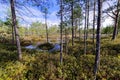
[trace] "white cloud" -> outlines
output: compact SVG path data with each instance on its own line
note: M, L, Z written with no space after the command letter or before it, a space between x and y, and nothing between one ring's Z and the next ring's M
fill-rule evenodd
M103 23L104 28L105 27L113 24L113 18L112 20L109 16L107 19L106 18L104 22Z
M32 7L27 8L29 9L24 9L22 12L24 11L27 12L27 13L28 14L24 13L26 15L21 15L19 12L18 15L19 16L21 20L20 20L21 22L21 24L25 24L26 22L27 26L29 23L29 25L33 22L39 21L40 22L44 23L45 22L44 18L44 14L37 9L36 9ZM59 24L59 20L56 15L56 11L51 12L53 13L48 14L48 19L47 17L48 21L47 19L48 25L52 25L50 24L54 25L58 25ZM30 9L29 10L29 11L26 10ZM30 13L31 11L33 13ZM23 18L25 20L22 20ZM20 11L21 13L21 10ZM28 12L29 12L29 13L28 13ZM22 19L21 19L21 18L22 18Z

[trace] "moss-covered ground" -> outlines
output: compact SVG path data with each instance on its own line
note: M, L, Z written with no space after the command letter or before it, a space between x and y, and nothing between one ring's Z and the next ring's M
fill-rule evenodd
M72 48L71 43L69 43L68 48L68 54L63 53L63 63L61 66L60 62L59 57L59 52L55 53L57 54L52 54L47 52L43 52L35 50L29 50L24 48L24 46L22 46L23 61L18 61L18 57L16 49L16 47L10 44L6 44L0 43L0 80L94 80L93 70L94 66L94 62L95 58L92 40L87 40L87 55L85 55L83 54L84 50L84 43L81 39L80 43L76 38L75 43L75 44ZM101 48L100 65L99 70L97 74L97 80L120 80L120 45L119 36L115 41L111 41L109 37L105 38L102 38L101 44ZM21 44L26 45L25 42L23 41L24 43ZM30 42L26 44L31 44L31 42Z

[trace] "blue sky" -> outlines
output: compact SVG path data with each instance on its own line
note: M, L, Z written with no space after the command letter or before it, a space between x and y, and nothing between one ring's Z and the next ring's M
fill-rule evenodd
M44 23L44 15L43 17L44 14L40 12L41 11L31 6L27 6L26 5L27 9L25 8L21 9L23 10L19 9L16 11L17 15L17 18L18 16L20 23L21 21L21 24L25 26L29 26L32 22L40 21L40 22ZM51 12L48 14L48 25L54 25L54 24L58 25L60 21L60 19L56 16L56 12L57 13L59 9L59 5L57 4L56 0L52 0L54 5L52 5L49 11ZM4 19L3 20L6 18L8 10L10 7L9 5L3 4L0 3L0 19ZM102 25L105 26L112 24L113 21L112 20L110 17L107 17L103 23ZM93 14L91 10L90 15L90 22L92 22ZM104 3L103 5L103 9L107 8L108 6L108 4ZM30 11L27 10L28 8L29 10ZM25 12L24 13L24 14L21 13Z
M31 6L26 6L27 8L27 10L24 6L23 9L19 9L16 11L17 15L17 18L18 16L20 23L21 21L21 24L26 26L32 24L30 23L38 21L44 23L44 14L41 12L39 12L41 11ZM59 4L58 6L56 0L53 0L53 4L51 6L49 10L50 11L48 15L48 25L58 25L59 23L59 19L56 15L56 13L57 13L59 9ZM2 4L0 2L0 19L5 20L6 17L8 13L8 11L10 7L10 5Z
M7 11L6 10L8 7L6 5L0 4L0 19L5 19Z

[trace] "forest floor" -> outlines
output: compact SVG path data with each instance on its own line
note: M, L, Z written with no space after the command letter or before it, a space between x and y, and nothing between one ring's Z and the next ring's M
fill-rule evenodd
M94 78L93 72L95 56L94 54L95 54L92 41L93 40L89 39L87 41L87 55L85 55L83 54L84 50L84 41L82 40L79 42L76 38L74 41L74 46L71 46L71 41L69 42L68 47L68 52L67 54L63 53L63 63L61 66L60 62L59 57L59 52L58 52L51 54L50 54L47 52L40 51L34 50L25 49L24 46L31 44L35 44L30 41L30 40L26 39L28 40L23 40L21 41L22 47L22 53L23 59L22 61L18 61L18 57L16 49L16 47L10 44L5 43L7 44L0 43L0 80L89 80L87 79L93 80ZM119 35L115 41L111 41L111 37L102 37L101 40L101 50L100 63L99 70L97 74L97 79L100 80L120 80L120 37ZM32 38L33 40L37 39L39 38Z

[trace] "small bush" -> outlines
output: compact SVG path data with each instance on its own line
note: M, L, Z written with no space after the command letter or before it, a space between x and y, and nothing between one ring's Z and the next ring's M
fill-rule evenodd
M46 43L38 45L38 49L39 48L43 50L49 50L53 48L54 46L54 45L49 43Z

